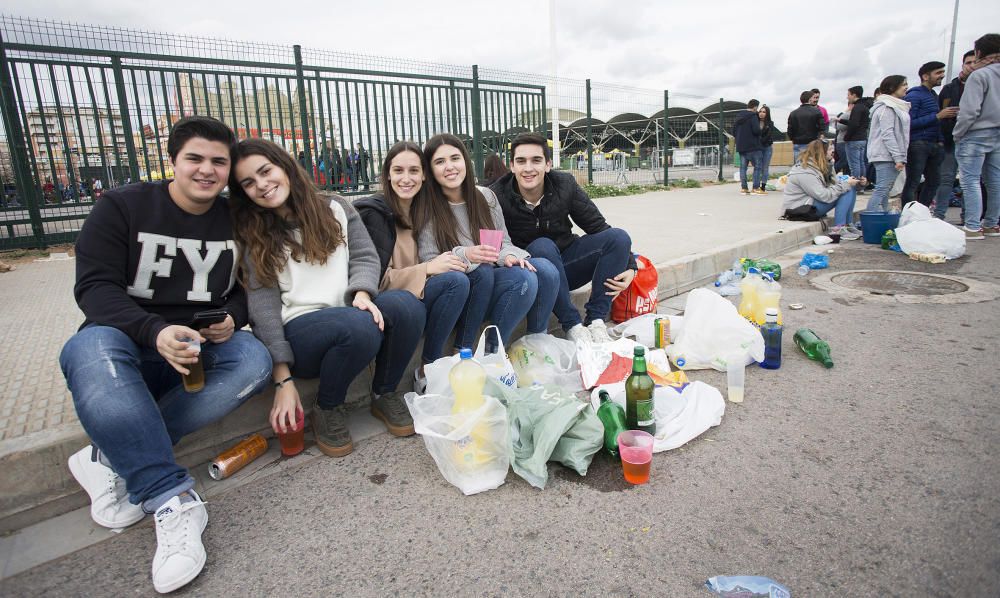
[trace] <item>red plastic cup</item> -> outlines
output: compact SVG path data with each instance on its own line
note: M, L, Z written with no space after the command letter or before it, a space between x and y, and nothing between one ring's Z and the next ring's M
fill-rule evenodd
M480 243L484 245L489 245L499 252L502 245L503 237L503 232L500 230L480 229Z
M654 437L648 433L637 430L627 430L620 433L617 440L623 468L624 477L627 482L638 485L647 483L649 479Z
M283 433L278 432L278 437L281 448L282 455L289 457L299 454L304 450L304 412L300 410L297 414L296 426L293 430Z

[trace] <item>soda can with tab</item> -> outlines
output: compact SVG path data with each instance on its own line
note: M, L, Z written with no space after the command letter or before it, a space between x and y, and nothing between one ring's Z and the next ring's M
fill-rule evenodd
M209 475L216 480L222 480L229 477L266 452L268 445L267 441L261 434L254 434L217 456L209 465Z

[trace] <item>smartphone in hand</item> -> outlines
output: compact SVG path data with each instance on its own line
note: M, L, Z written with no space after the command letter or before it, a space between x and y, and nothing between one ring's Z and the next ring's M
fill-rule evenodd
M200 330L204 328L208 328L210 325L224 321L228 314L227 310L221 309L214 309L196 312L189 327L195 330Z

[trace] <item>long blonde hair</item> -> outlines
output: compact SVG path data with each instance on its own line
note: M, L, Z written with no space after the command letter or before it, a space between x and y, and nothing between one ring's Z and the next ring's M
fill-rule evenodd
M820 172L825 182L829 183L832 179L830 164L826 156L826 147L822 140L817 139L809 143L806 148L800 155L800 163L803 168L813 167Z

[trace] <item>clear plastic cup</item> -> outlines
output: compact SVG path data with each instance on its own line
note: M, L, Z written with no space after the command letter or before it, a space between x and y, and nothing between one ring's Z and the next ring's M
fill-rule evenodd
M647 432L636 430L627 430L620 433L617 440L625 480L632 484L645 484L649 480L654 438Z
M744 398L745 372L745 354L731 355L727 360L727 371L728 397L731 402L738 403L742 403Z
M300 453L304 450L304 412L300 410L297 413L297 417L295 427L287 432L277 434L283 455L288 457L296 455Z

